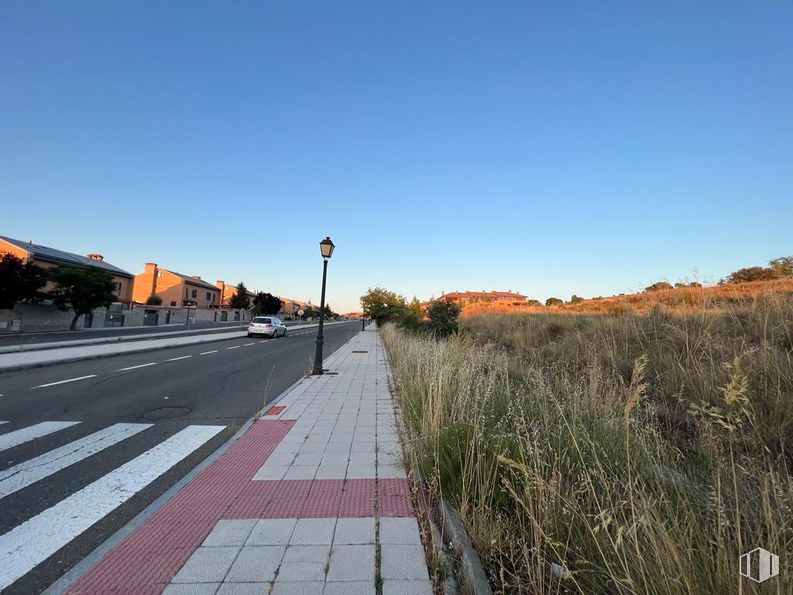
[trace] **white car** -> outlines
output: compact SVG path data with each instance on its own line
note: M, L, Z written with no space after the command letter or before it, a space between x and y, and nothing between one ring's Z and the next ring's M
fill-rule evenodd
M283 322L278 318L274 316L257 316L249 323L248 327L247 336L252 337L255 335L265 335L274 339L280 336L286 336L287 329Z

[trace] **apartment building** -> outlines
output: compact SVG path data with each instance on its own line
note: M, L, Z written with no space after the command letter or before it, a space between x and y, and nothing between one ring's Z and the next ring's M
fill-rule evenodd
M93 267L106 271L112 275L118 303L129 304L133 298L133 289L134 275L107 262L100 253L90 253L84 256L37 244L18 240L0 235L0 253L10 253L26 261L31 262L44 269L51 268L60 264L70 265L80 267ZM49 282L44 290L50 290L55 286Z
M439 299L458 303L462 305L467 302L482 301L513 305L526 304L527 296L511 291L500 291L492 290L488 292L484 291L470 291L458 292L458 291L447 293L442 292Z
M138 303L145 303L151 295L158 295L162 300L162 306L179 307L219 308L221 304L221 292L220 288L194 275L186 275L159 267L157 263L145 263L143 272L135 276L133 300Z

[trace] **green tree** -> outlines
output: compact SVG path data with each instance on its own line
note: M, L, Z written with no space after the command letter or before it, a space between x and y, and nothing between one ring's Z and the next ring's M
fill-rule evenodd
M573 294L570 300L571 305L572 304L578 304L583 302L584 298L581 297L574 294Z
M151 294L147 299L145 303L147 305L162 305L162 297L156 294Z
M788 256L786 257L781 257L773 259L769 261L769 267L781 278L788 278L793 277L793 256Z
M306 307L304 310L303 319L319 318L319 311L310 307Z
M248 296L248 292L243 282L240 282L236 287L236 292L229 301L230 308L237 309L243 309L247 310L250 306L250 297Z
M458 304L441 299L430 302L427 308L427 316L429 320L429 328L435 333L440 336L446 336L456 331L458 327L458 319L460 312L460 307Z
M413 316L419 321L424 318L424 312L418 299L414 296L408 305L408 308Z
M258 315L274 315L279 312L283 304L279 298L269 293L264 292L260 292L255 295L253 302L254 306L254 313Z
M550 297L545 301L545 305L548 307L556 306L561 305L564 303L561 299L554 297Z
M526 303L527 305L536 307L537 306L542 306L542 304L539 300L533 299L527 299Z
M760 281L771 280L779 278L777 271L772 268L755 266L740 269L732 273L727 277L727 281L731 283Z
M370 288L360 299L364 315L368 318L373 320L379 325L389 321L397 321L403 317L407 309L405 298L400 295L379 287L374 288Z
M93 267L77 267L63 264L55 267L49 271L50 279L57 285L50 293L55 305L62 310L72 309L75 313L70 325L71 330L75 329L77 321L81 315L87 314L100 307L106 307L116 300L115 289L115 283L112 276L109 272Z
M47 282L46 272L35 264L26 262L11 253L5 253L0 258L0 309L10 309L19 301L34 299L39 296L39 291Z

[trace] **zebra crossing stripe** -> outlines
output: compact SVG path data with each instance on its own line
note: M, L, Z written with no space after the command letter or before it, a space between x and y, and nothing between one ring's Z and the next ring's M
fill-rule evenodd
M81 422L43 422L1 435L0 436L0 451L5 450L46 435L80 423Z
M152 426L153 424L118 423L58 448L32 459L0 472L0 499L19 490L24 488L109 447Z
M186 428L39 514L26 521L0 537L0 590L5 589L126 501L195 450L225 429L225 426L203 426L193 425Z

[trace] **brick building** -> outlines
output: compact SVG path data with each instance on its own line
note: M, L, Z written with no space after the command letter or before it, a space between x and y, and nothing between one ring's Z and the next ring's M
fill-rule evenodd
M153 293L161 297L163 306L178 307L217 308L221 307L221 292L220 288L205 281L199 276L191 276L159 267L156 263L145 263L144 271L135 277L133 300L138 303L144 303Z
M134 275L115 266L105 261L103 256L98 253L91 253L84 256L41 245L0 236L0 253L10 253L26 261L31 262L44 269L51 268L60 264L70 265L80 267L93 267L106 271L112 275L115 286L114 292L117 297L117 302L129 304L133 298L133 289ZM55 286L49 282L44 290L50 290Z

